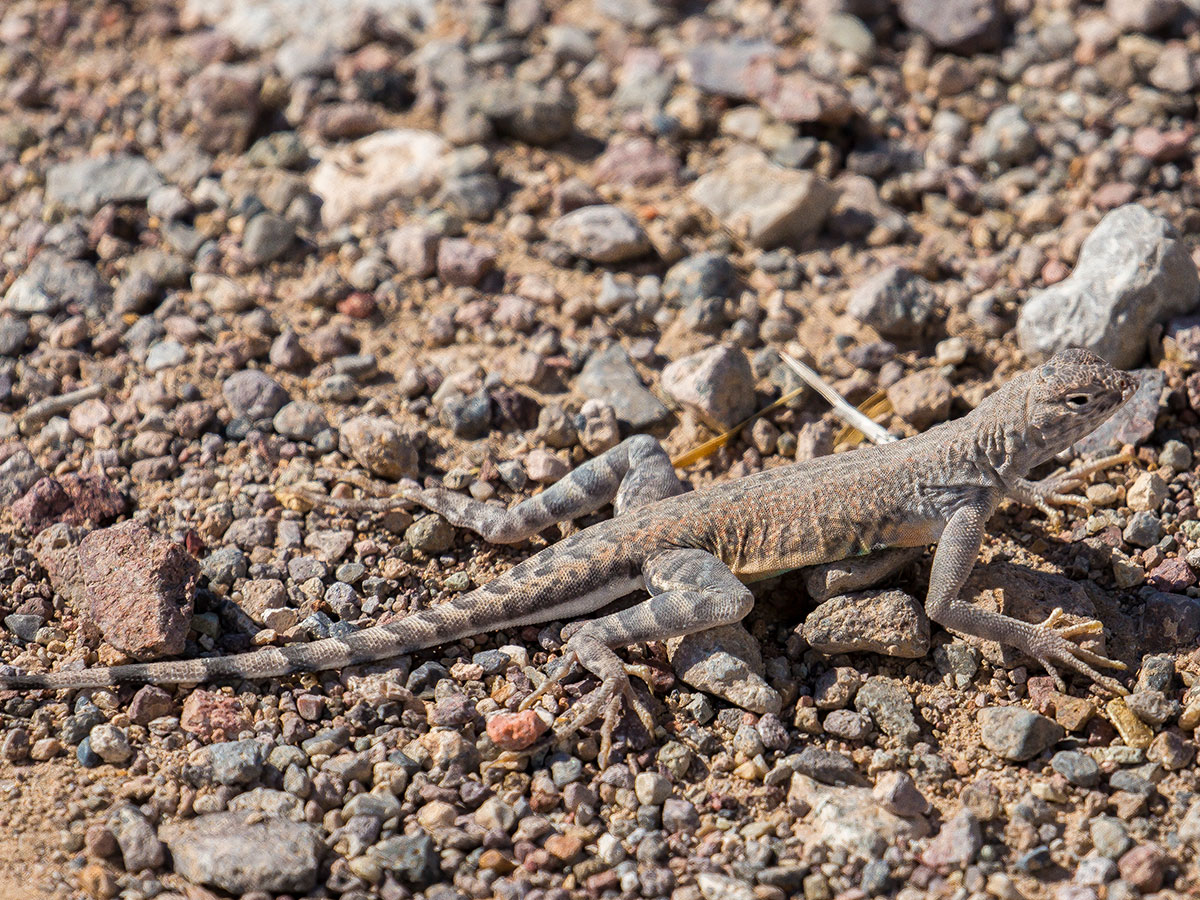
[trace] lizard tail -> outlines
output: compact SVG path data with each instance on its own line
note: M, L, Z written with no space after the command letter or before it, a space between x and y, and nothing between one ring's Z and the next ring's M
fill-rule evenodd
M626 552L602 555L590 541L580 541L581 533L522 562L498 578L452 600L382 625L374 626L340 637L262 649L234 656L142 663L39 674L15 672L0 665L0 689L87 689L119 683L162 684L196 684L222 677L265 679L301 672L329 670L385 659L487 632L588 613L643 585Z
M94 688L120 683L149 684L197 684L227 676L251 679L279 677L300 672L334 669L388 658L460 638L478 631L463 607L466 596L388 624L367 628L341 637L267 648L231 656L131 664L42 673L17 672L8 667L0 667L0 689L42 689L61 690Z

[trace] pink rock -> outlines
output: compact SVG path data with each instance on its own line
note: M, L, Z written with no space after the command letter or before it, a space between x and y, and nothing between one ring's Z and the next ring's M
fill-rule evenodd
M181 653L193 611L193 596L199 569L197 562L182 546L159 536L138 522L128 521L112 527L95 531L85 537L79 547L79 556L92 618L107 642L140 660Z
M1143 893L1151 893L1157 891L1162 887L1167 863L1166 853L1156 844L1148 843L1136 847L1125 853L1118 862L1118 867L1121 877Z
M442 281L455 286L476 286L494 267L497 254L494 249L473 243L469 240L461 238L443 240L438 248L437 261L438 274Z
M675 179L681 166L675 156L665 151L649 138L639 136L626 140L614 141L596 161L594 169L595 180L601 184L609 184L644 187Z
M237 698L204 690L194 690L184 702L180 722L181 728L206 743L236 739L237 735L251 725L252 718Z
M1136 130L1132 139L1132 148L1137 154L1157 163L1167 162L1178 158L1185 153L1192 136L1191 129L1179 129L1168 131L1161 131L1151 126L1145 126Z
M487 721L487 734L499 748L506 750L519 750L530 746L544 734L548 727L533 709L515 713L499 713Z
M389 260L402 272L421 278L425 278L433 275L437 267L439 235L419 225L407 225L391 233L387 239L386 252Z
M1148 573L1147 582L1150 586L1158 590L1167 592L1182 593L1189 587L1197 584L1197 577L1185 560L1177 557L1164 560Z

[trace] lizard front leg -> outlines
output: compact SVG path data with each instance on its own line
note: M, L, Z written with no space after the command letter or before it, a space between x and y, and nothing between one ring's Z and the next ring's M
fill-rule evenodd
M668 456L656 439L646 435L635 435L575 469L538 495L527 499L506 510L459 493L439 488L401 492L401 497L441 515L454 525L474 531L491 543L504 544L517 543L541 532L551 525L590 513L612 501L616 515L643 504L683 493L685 489L675 473Z
M530 706L577 663L600 677L601 685L559 720L556 730L559 737L567 737L603 714L601 764L606 766L621 699L625 699L652 732L655 725L653 716L634 694L628 674L646 675L637 667L626 666L611 649L641 641L665 639L739 621L749 612L754 600L748 588L715 556L698 548L655 552L642 567L643 579L652 596L645 602L579 626L568 640L558 671L523 704Z
M1079 487L1087 477L1100 471L1130 462L1134 458L1129 454L1114 454L1100 459L1066 472L1036 481L1020 478L1015 481L1009 491L1009 495L1020 502L1035 506L1051 519L1059 517L1061 512L1054 505L1076 505L1091 514L1092 504L1085 496L1068 492Z
M949 519L938 543L933 561L926 607L929 618L953 631L1014 646L1039 662L1054 679L1061 691L1066 688L1056 668L1061 665L1083 673L1113 693L1124 694L1128 691L1117 681L1096 671L1094 665L1125 669L1124 664L1098 655L1070 641L1068 637L1096 631L1095 625L1058 627L1058 610L1043 623L1032 624L998 613L978 608L960 599L959 593L978 556L988 510L973 505L958 509Z

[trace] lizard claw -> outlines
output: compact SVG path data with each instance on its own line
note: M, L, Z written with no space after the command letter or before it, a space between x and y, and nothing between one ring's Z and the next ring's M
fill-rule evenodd
M600 685L558 718L554 726L555 736L560 740L568 738L598 718L602 718L600 764L605 767L611 754L613 733L618 723L622 699L638 717L649 733L653 734L656 725L652 711L634 691L630 676L636 676L646 682L648 687L652 684L652 672L649 666L624 663L605 645L584 640L574 647L569 644L558 664L538 688L521 702L520 709L530 708L565 678L577 664L594 672L601 677Z
M556 737L561 740L570 737L584 726L603 716L603 722L600 730L601 744L599 759L602 768L607 767L612 749L613 733L619 721L620 706L622 698L634 712L649 732L653 734L655 727L653 714L635 692L628 676L633 673L642 678L641 666L624 666L625 670L620 676L610 675L604 678L598 687L557 720L554 727Z
M1053 679L1058 689L1065 692L1066 686L1057 669L1060 665L1082 673L1107 690L1118 695L1128 694L1128 690L1116 680L1097 671L1095 667L1099 666L1122 670L1128 668L1121 661L1102 656L1075 643L1069 638L1100 633L1103 629L1102 623L1091 619L1074 625L1060 625L1064 615L1062 608L1055 608L1043 623L1029 626L1031 630L1023 650L1040 664Z

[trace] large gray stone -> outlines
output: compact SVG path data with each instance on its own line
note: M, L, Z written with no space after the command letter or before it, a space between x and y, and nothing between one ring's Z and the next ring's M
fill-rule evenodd
M130 155L112 155L59 163L48 169L46 181L46 198L48 202L65 206L90 214L106 203L144 203L152 192L163 185L164 181L152 164L142 157Z
M1132 203L1108 213L1083 243L1075 269L1067 279L1036 294L1025 303L1018 318L1017 335L1021 348L1029 353L1048 355L1071 346L1091 349L1121 369L1135 365L1145 353L1148 334L1153 325L1192 310L1200 299L1200 278L1188 248L1172 225L1160 216Z
M197 819L161 827L160 836L170 846L176 872L193 883L212 885L237 896L252 891L283 892L306 892L315 888L320 860L324 846L315 829L310 825L277 818L256 819L262 816L257 813L224 812L207 814Z
M799 247L810 236L820 229L836 199L836 192L824 179L812 172L787 169L771 164L758 154L750 154L703 176L695 182L690 191L691 198L705 208L730 232L752 245L765 248L782 246Z
M577 379L576 387L586 398L605 401L612 406L619 421L634 431L639 431L665 418L670 412L645 386L621 344L614 343L603 349L592 353Z

